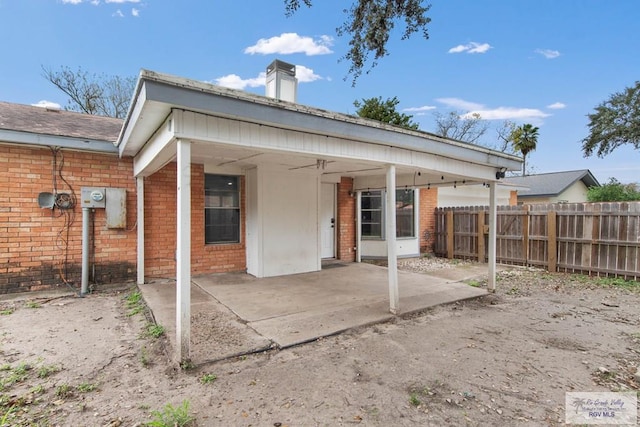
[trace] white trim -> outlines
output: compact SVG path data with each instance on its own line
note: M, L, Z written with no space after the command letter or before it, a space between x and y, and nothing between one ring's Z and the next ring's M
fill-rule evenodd
M177 226L176 281L176 348L178 362L187 361L190 357L190 318L191 264L191 145L189 141L177 140Z
M136 225L137 229L137 284L140 285L144 284L145 276L144 272L145 268L145 259L144 222L145 217L144 206L144 177L140 176L136 178L137 221Z
M397 271L397 257L396 234L396 190L395 174L396 170L395 165L387 165L386 184L387 191L385 215L386 225L388 273L389 284L390 312L397 315L399 311L398 276Z
M497 183L493 181L490 185L489 204L489 225L488 248L488 291L495 291L496 279L496 240L497 232L496 228L497 220L497 190L496 192Z

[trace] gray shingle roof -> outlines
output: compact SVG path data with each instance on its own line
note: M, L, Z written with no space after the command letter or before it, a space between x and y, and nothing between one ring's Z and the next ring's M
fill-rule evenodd
M588 187L601 185L587 168L583 170L567 171L533 175L529 175L522 177L512 177L505 179L507 183L529 188L518 191L518 197L528 197L555 196L560 194L574 183L580 180Z
M119 119L60 110L53 110L28 105L0 102L0 129L38 134L60 136L100 141L115 142L118 137L124 120Z

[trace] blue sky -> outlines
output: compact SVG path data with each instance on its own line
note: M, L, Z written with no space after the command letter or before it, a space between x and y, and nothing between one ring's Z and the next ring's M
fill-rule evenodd
M264 95L263 71L272 60L279 59L296 65L299 80L298 103L346 113L354 113L353 101L373 97L399 97L399 108L412 115L423 131L434 131L434 112L478 112L492 124L483 142L490 145L495 139L495 127L505 119L540 126L538 148L527 160L535 173L589 168L602 183L612 176L623 182L640 182L640 153L625 146L603 159L582 157L580 140L587 135L587 116L598 103L640 79L640 33L636 27L640 16L640 0L565 0L432 0L429 41L416 36L400 42L400 26L389 42L390 54L352 87L347 63L338 61L347 49L348 39L336 37L335 30L344 20L343 10L350 2L316 0L312 9L302 8L294 17L286 18L282 0L213 1L209 0L0 0L0 38L3 42L0 66L0 101L30 104L46 101L65 105L66 97L42 77L42 66L55 69L64 66L113 75L136 75L142 68L225 85Z

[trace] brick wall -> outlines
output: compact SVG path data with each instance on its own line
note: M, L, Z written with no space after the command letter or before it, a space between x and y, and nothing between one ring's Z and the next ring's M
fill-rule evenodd
M437 188L428 189L422 188L420 190L419 197L420 245L420 249L421 253L434 253L435 231L435 209L437 208L438 190Z
M517 194L518 196L517 190L511 190L510 192L509 205L512 206L516 206L518 203L518 199Z
M114 155L75 151L60 149L55 156L48 147L37 148L20 146L13 144L0 144L0 192L3 196L0 200L0 293L7 293L40 290L64 286L65 279L71 286L79 287L81 278L82 237L82 213L80 205L80 190L85 186L123 188L127 190L127 230L106 229L105 209L96 209L92 215L95 252L92 258L95 274L90 276L90 280L96 284L126 281L135 279L136 240L135 224L136 220L135 181L132 175L132 162L128 159L120 159ZM75 208L67 210L40 208L37 201L39 192L53 192L54 169L57 183L58 192L75 193L77 202Z
M175 277L176 225L176 189L177 183L176 162L169 164L154 174L145 178L145 277ZM237 244L209 245L204 244L204 169L202 165L192 164L191 185L192 212L191 217L191 271L193 275L209 273L246 271L245 223L246 203L244 177L241 177L241 242Z
M355 261L355 253L354 249L356 245L356 223L355 219L356 207L356 199L350 194L353 190L353 179L348 177L342 177L341 181L338 185L337 208L337 222L338 232L337 237L338 241L337 248L337 258L346 261Z

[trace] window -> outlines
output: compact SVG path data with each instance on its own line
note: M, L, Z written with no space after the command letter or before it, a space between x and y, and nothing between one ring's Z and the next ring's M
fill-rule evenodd
M384 228L384 192L379 190L377 191L369 191L361 193L361 234L363 238L376 238L380 239L384 238L383 230ZM407 190L403 189L396 191L396 237L401 238L415 237L415 215L414 190Z
M234 176L218 175L205 174L205 244L212 244L237 243L240 241L240 191L239 178Z
M406 189L404 190L396 190L396 235L398 238L409 237L415 237L414 217L415 219L414 210L414 191Z
M361 194L361 236L367 238L382 238L383 210L382 191L368 191Z

